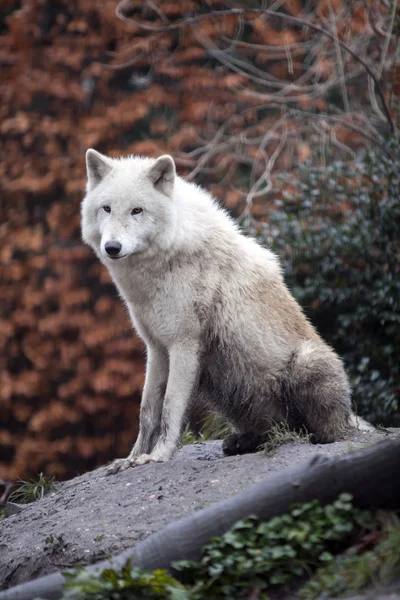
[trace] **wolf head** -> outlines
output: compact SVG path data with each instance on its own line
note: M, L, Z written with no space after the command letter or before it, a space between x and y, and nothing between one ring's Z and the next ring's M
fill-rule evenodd
M174 186L176 177L174 160L169 155L162 156L156 160L147 158L131 157L118 160L107 157L90 148L86 154L86 163L88 180L86 195L82 203L82 239L93 248L101 260L108 265L133 255L149 253L168 247L173 234L177 211L173 199Z

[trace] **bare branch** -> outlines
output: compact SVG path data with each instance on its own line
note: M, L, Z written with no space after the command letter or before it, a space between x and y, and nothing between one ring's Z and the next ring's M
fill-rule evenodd
M377 75L380 78L382 75L386 58L388 51L393 29L398 4L397 0L394 0L392 7L390 24L387 33L386 33L384 45L381 57L380 66L379 64Z
M335 14L334 13L331 0L328 0L328 4L331 24L333 32L337 59L337 62L340 75L340 83L345 111L350 114L350 108L345 80L345 71L344 64L342 56L336 24Z
M122 0L118 5L116 11L116 16L126 22L134 23L138 27L151 32L156 33L165 32L175 30L185 26L193 25L211 17L220 17L230 15L243 16L250 13L277 18L299 26L306 27L317 32L335 42L335 36L329 31L317 25L306 20L283 13L263 8L230 8L190 17L186 17L166 26L155 26L133 18L134 17L126 17L124 13L129 5L129 0ZM356 62L360 63L368 74L373 80L382 103L383 111L392 133L395 131L395 126L390 113L379 79L367 63L349 46L338 38L337 42L340 48L344 50L351 55Z

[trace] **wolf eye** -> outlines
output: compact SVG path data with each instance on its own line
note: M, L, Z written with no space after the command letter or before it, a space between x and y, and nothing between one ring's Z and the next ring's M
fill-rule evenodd
M139 213L143 212L143 209L141 208L135 208L131 211L131 215L139 214Z
M104 208L103 209L106 213L110 213L111 211L111 210L110 206L106 205L102 207Z

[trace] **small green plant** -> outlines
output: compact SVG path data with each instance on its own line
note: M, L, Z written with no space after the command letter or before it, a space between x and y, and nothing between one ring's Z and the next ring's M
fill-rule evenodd
M267 522L260 522L253 516L239 522L222 537L213 539L203 550L203 557L199 563L182 561L173 565L175 569L181 572L181 580L192 587L193 598L222 598L242 597L238 591L255 588L266 592L270 586L279 586L290 583L297 577L303 576L313 568L333 560L333 554L341 550L348 543L358 526L367 526L371 519L371 513L353 508L350 494L342 494L336 502L322 508L317 501L292 506L288 514L276 517Z
M267 435L267 439L261 447L262 451L268 454L272 453L279 447L288 443L307 444L311 443L311 435L304 428L297 431L291 430L288 425L289 424L282 422L284 423L277 423L268 430Z
M217 440L224 439L228 435L229 431L229 426L225 419L221 416L215 413L209 413L204 419L201 430L201 435L204 440Z
M202 441L200 436L196 435L190 428L189 424L187 424L182 434L180 445L188 445L193 444L199 441Z
M202 441L224 439L229 432L229 426L225 420L220 416L214 413L209 413L204 419L202 423L201 429L198 435L191 430L189 425L186 425L181 438L181 445L191 444Z
M54 486L54 477L44 475L41 473L38 480L25 481L21 480L19 483L19 487L11 492L9 497L9 501L22 504L28 504L44 497L44 495L51 491Z
M400 575L400 522L390 524L385 526L381 535L382 539L373 549L361 554L357 552L357 548L351 548L346 552L338 557L326 566L317 570L315 576L300 590L299 595L302 600L315 600L321 595L332 597L340 596L351 591L357 593L370 584L387 584Z
M99 573L88 572L82 566L69 573L64 573L66 581L62 600L123 600L156 599L169 598L178 600L179 596L171 594L182 589L181 584L164 570L156 570L152 572L146 572L131 566L129 561L120 569L107 568Z
M63 535L60 535L56 536L50 535L45 538L45 545L46 549L50 551L50 553L55 554L61 552L66 546L66 542L64 539Z

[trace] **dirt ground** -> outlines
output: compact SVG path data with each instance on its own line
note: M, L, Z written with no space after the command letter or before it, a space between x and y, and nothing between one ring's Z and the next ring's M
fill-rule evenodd
M373 433L356 432L347 440L326 445L288 444L280 447L271 455L256 454L232 457L223 457L220 441L203 442L181 448L170 462L146 465L127 470L115 475L105 476L105 469L101 468L56 485L55 491L41 500L29 505L20 512L0 520L0 590L40 576L78 564L89 564L126 549L173 521L242 490L278 471L306 460L316 453L331 456L351 451L384 439L387 434L378 431ZM400 429L392 429L389 436L400 436Z

